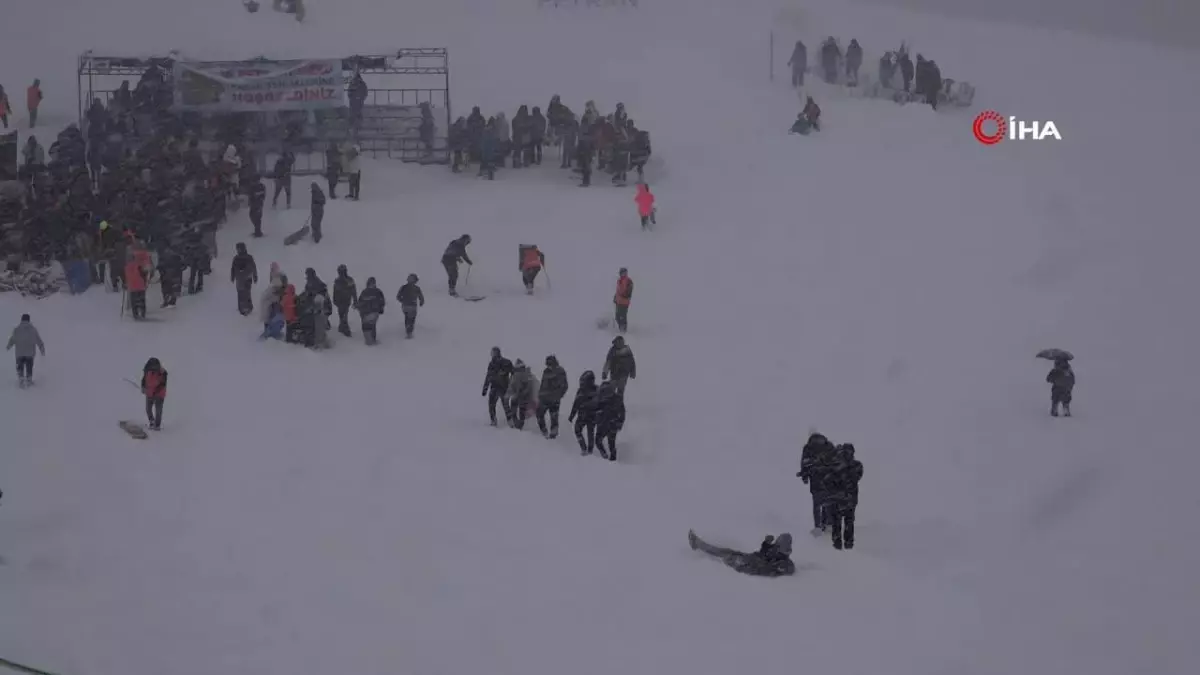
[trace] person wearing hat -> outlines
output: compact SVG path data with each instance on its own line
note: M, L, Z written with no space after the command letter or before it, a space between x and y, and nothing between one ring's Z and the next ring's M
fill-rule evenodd
M145 410L151 430L161 430L164 403L167 391L167 383L168 373L157 358L151 357L144 366L140 386L145 398Z
M401 304L402 311L404 316L406 339L412 338L419 305L423 307L425 300L422 291L418 285L418 278L416 274L408 274L407 283L400 288L397 295L397 299Z
M538 400L536 413L538 426L544 437L551 439L558 437L559 427L559 417L561 401L567 392L569 385L568 376L565 370L559 363L556 356L552 354L547 356L538 395ZM550 420L550 425L547 429L546 417L548 413Z
M348 338L353 336L349 325L348 316L349 311L356 307L358 295L356 284L353 278L349 276L347 266L343 264L338 266L333 288L333 303L337 310L339 321L337 331Z
M612 344L607 354L601 375L602 379L612 378L616 386L617 393L623 397L628 379L636 379L636 362L631 349L626 343L622 336L618 336L613 339Z
M23 388L32 384L32 377L34 361L36 351L40 351L43 356L45 355L45 347L39 333L32 323L29 314L23 314L19 324L13 330L5 351L16 348L16 364L19 380L19 386Z
M361 175L360 159L361 151L359 144L352 144L346 151L344 155L343 173L347 174L348 180L348 192L347 199L356 200L360 199Z
M376 331L377 320L384 313L385 305L385 298L382 291L378 289L375 277L369 277L366 282L366 286L356 301L356 307L360 314L362 331L365 343L369 345L377 344Z
M322 237L322 226L326 201L326 197L319 184L314 180L311 184L311 196L310 219L311 236L314 243L319 243Z
M747 553L728 548L713 546L696 535L694 531L688 530L689 547L717 558L733 569L746 575L771 577L788 576L795 574L795 566L790 557L792 550L792 536L787 531L777 536L767 535L761 545L759 550L753 553Z

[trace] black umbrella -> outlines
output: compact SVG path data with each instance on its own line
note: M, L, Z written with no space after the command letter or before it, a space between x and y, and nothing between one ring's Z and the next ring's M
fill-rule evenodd
M1045 359L1054 361L1063 360L1071 361L1075 358L1069 351L1053 348L1051 349L1046 349L1039 352L1038 351L1037 358Z

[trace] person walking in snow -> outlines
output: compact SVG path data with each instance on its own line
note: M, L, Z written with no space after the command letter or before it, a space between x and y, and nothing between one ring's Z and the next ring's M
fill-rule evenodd
M319 243L322 237L322 224L326 202L326 198L318 183L315 181L311 183L311 200L310 223L312 239L314 243Z
M354 144L346 150L343 170L348 178L348 193L347 198L356 201L360 199L361 176L361 169L360 162L361 150L359 144Z
M795 44L793 52L787 64L791 67L792 79L792 84L793 88L799 88L804 86L804 77L807 66L807 51L806 47L802 41L797 40Z
M538 426L544 437L551 439L557 438L559 430L559 416L561 401L567 392L569 385L567 373L559 363L555 355L551 354L545 358L545 366L538 395L537 416ZM550 420L550 426L547 430L546 417L548 413Z
M628 326L628 312L631 302L633 287L633 281L628 275L628 268L622 267L619 271L619 275L613 300L615 309L615 319L618 330L622 333L626 333Z
M648 229L649 224L656 224L656 197L651 192L647 183L638 183L634 200L637 206L642 228L644 230Z
M249 254L244 243L240 242L236 244L236 253L232 261L230 277L231 283L235 284L239 314L247 316L253 311L252 286L258 282L258 276L256 264L253 256Z
M338 266L333 289L333 303L337 310L338 316L338 332L347 337L353 337L348 321L348 314L351 309L356 307L358 296L357 288L354 279L348 275L348 267L343 264Z
M262 222L266 193L266 188L260 177L255 177L249 189L249 216L254 229L252 236L259 239L263 236L262 227Z
M469 265L474 265L467 253L466 248L472 241L470 235L465 234L460 237L451 241L445 250L441 260L443 266L448 276L449 296L458 297L456 287L459 274L458 269L459 260Z
M536 245L520 245L519 250L519 270L522 275L522 279L527 294L532 295L534 291L534 283L537 276L545 264L545 256Z
M330 199L337 200L337 186L341 175L343 171L343 161L342 152L335 141L330 141L325 153L326 167L326 171L325 176L327 180Z
M492 347L481 395L488 398L488 407L491 427L498 426L496 414L496 402L501 403L506 420L511 421L512 417L507 395L514 369L513 363L502 355L499 347Z
M813 535L826 531L828 523L824 509L826 501L826 493L824 488L826 469L832 461L836 449L824 435L813 431L808 439L802 451L801 468L797 475L810 489L814 527Z
M146 363L143 370L140 386L145 398L145 410L151 430L161 430L164 403L167 392L167 383L168 373L157 358L152 357Z
M602 379L607 379L611 376L618 393L623 396L628 379L636 379L636 362L631 349L626 343L622 336L618 336L613 339L612 344L607 353L602 373Z
M603 382L597 391L595 416L596 422L596 434L595 445L602 457L613 462L617 461L617 454L616 437L623 428L625 421L626 412L623 395L616 381L610 379Z
M822 68L826 83L831 84L836 84L838 77L838 67L842 57L841 51L835 39L831 35L825 41L822 46L820 55Z
M1058 417L1058 408L1061 403L1063 410L1063 415L1067 417L1071 416L1070 406L1072 401L1072 395L1076 380L1074 372L1068 360L1061 357L1055 360L1053 369L1046 375L1046 382L1051 384L1051 416Z
M855 510L858 502L858 487L863 475L863 464L854 458L855 448L851 443L836 446L824 484L825 489L823 508L826 522L830 526L833 547L838 550L852 549L854 545Z
M293 153L285 150L276 161L273 173L275 184L272 207L276 209L279 196L281 192L286 192L286 208L291 208L292 188L291 181L293 168L295 161L295 157Z
M31 85L27 88L27 106L31 129L36 127L39 108L44 97L40 87L40 79L35 79Z
M537 378L521 359L517 359L513 365L513 371L507 394L511 414L510 425L514 428L520 430L524 428L525 420L534 415L538 398L539 383Z
M369 277L363 290L357 301L357 309L360 314L362 331L365 343L369 346L377 344L376 326L379 318L384 312L385 306L385 298L381 290L377 286L376 277Z
M43 356L45 355L45 347L38 331L32 323L29 314L23 314L18 325L14 328L6 347L6 351L15 348L16 364L20 387L24 388L32 384L32 378L34 362L36 351L40 351Z
M574 400L568 418L568 422L574 422L574 432L583 455L590 455L595 447L595 420L597 387L594 372L589 370L581 375Z
M847 84L850 86L857 86L858 80L859 70L862 64L863 56L863 51L856 38L852 39L846 51L845 60L845 70L847 78Z
M146 300L145 295L152 268L151 256L140 243L132 240L132 236L130 236L131 241L124 274L127 293L132 316L136 320L144 320L146 315Z
M405 327L406 339L412 339L415 323L419 307L424 305L425 301L422 291L418 285L418 278L416 274L409 274L405 285L400 288L396 298L400 302L405 321Z

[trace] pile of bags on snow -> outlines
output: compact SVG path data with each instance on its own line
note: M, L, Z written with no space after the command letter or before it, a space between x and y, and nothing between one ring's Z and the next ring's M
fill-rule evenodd
M58 292L66 287L66 278L60 265L53 264L45 267L13 270L6 264L0 271L0 292L18 292L25 296L31 296L37 299L45 298Z

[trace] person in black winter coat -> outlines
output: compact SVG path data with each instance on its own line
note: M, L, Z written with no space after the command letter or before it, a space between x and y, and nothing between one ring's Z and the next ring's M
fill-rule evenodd
M183 275L186 265L184 260L174 247L164 246L159 251L157 268L160 280L160 289L162 296L162 308L176 306L178 298L182 291L183 285Z
M325 318L328 325L328 317L332 315L333 309L333 304L329 295L328 287L325 282L319 278L313 268L306 268L305 273L305 280L304 293L314 296L322 296L323 313Z
M256 178L249 188L249 216L254 228L253 236L259 238L263 236L262 229L262 223L263 213L266 195L266 189L261 179Z
M897 63L900 70L903 82L903 90L910 93L912 84L914 77L914 65L906 50L903 50L898 53Z
M366 287L358 298L356 305L360 315L364 340L367 345L373 345L377 344L376 327L378 319L384 312L385 306L385 297L381 290L377 288L377 283L375 277L369 277L366 283Z
M511 418L511 411L506 396L513 372L513 363L508 359L503 357L499 347L493 347L486 372L481 395L488 397L488 407L491 426L498 426L496 414L496 406L497 400L501 402L506 419Z
M249 254L244 243L238 242L236 246L236 253L232 261L230 277L231 283L235 284L239 314L245 316L250 314L253 310L253 302L251 292L252 286L258 282L258 277L256 263L253 256Z
M471 236L465 234L460 237L451 241L445 250L441 260L443 266L448 276L449 296L457 297L456 287L458 278L458 262L462 261L469 265L474 265L466 251L466 246L471 243Z
M289 151L284 151L276 161L273 172L275 183L275 187L272 205L275 209L281 191L286 193L286 207L290 209L292 196L292 188L291 184L292 172L295 160L294 155Z
M462 168L466 163L466 154L469 149L469 142L466 124L466 118L461 116L453 123L448 132L448 143L449 149L452 154L452 172L456 173L461 172Z
M348 274L347 265L338 265L333 291L333 304L336 308L339 316L338 331L348 337L353 336L348 321L348 312L356 306L358 294L355 282Z
M938 100L942 87L942 78L940 69L932 59L926 62L927 73L926 94L926 102L930 104L933 109L937 111Z
M415 328L415 323L419 307L424 305L425 301L422 290L417 284L419 280L416 274L409 274L405 285L400 288L397 295L397 299L400 303L405 320L406 339L411 339Z
M311 201L310 224L313 243L319 243L322 237L322 224L326 202L326 198L318 183L314 181L311 185Z
M1061 358L1056 360L1053 369L1046 375L1046 382L1051 384L1051 397L1052 401L1050 414L1055 417L1059 416L1058 407L1061 403L1063 410L1063 415L1067 417L1071 416L1070 406L1072 401L1073 388L1076 380L1074 372L1068 360Z
M183 232L182 241L184 263L189 267L188 288L188 295L203 292L204 277L211 273L211 254L203 239L203 235L198 227L189 227Z
M612 345L607 353L601 377L607 379L610 375L618 393L623 397L628 379L636 379L636 362L633 354L622 336L618 336L613 339Z
M595 420L597 387L594 372L589 370L584 372L581 376L574 400L568 418L569 422L575 422L574 431L583 455L589 455L593 452L595 445ZM586 430L586 440L584 435Z
M689 547L721 560L729 567L741 573L753 576L774 577L789 576L795 574L795 566L790 557L792 550L792 537L790 533L782 533L777 537L767 535L757 551L750 554L729 548L713 546L696 535L694 531L688 530Z
M858 500L858 487L863 475L863 464L854 458L855 449L852 444L842 444L835 449L824 480L825 497L824 508L826 519L831 528L832 542L835 549L852 549L854 544L854 534L855 512Z
M538 393L537 418L539 429L546 438L553 439L558 436L559 428L559 416L561 401L565 396L569 387L568 377L566 371L559 363L555 355L548 355L545 361L545 365ZM551 424L547 430L546 417L548 412Z
M832 460L835 450L833 445L823 434L812 432L802 451L801 468L797 475L810 489L814 527L814 533L826 531L827 521L824 510L826 494L824 485L826 469Z
M859 70L862 64L863 56L863 51L856 39L852 39L846 51L846 71L847 81L850 86L857 86L858 80Z
M622 395L613 380L607 380L600 385L596 397L596 434L595 445L602 457L612 461L617 461L616 436L623 428L626 412Z
M837 84L837 70L838 63L842 56L841 51L833 37L831 36L826 39L822 46L821 53L821 64L825 81L829 84Z
M538 165L542 164L543 146L545 141L547 129L547 120L543 115L539 107L535 106L532 110L530 121L531 139L530 158L533 164Z
M795 88L803 87L804 83L804 77L807 66L807 49L803 42L798 40L795 45L793 52L789 60L787 65L791 67L792 79L792 86Z

